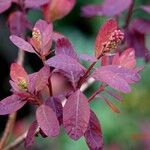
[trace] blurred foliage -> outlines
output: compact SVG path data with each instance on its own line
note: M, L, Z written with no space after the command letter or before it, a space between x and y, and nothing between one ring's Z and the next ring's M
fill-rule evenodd
M104 140L107 149L109 145L114 144L119 145L121 150L141 150L139 142L135 140L131 137L136 133L140 133L139 126L143 120L150 121L150 77L149 79L150 71L150 64L145 64L142 60L138 60L138 65L145 65L144 72L143 70L141 74L142 78L138 84L134 85L133 84L132 93L123 95L123 102L117 102L111 98L114 103L120 108L121 112L120 114L114 114L105 104L102 100L97 98L92 102L91 106L98 116L100 120L102 128ZM90 19L85 18L81 17L81 7L89 3L100 3L102 0L87 0L85 1L81 0L77 0L77 4L72 12L65 18L54 23L54 30L62 33L68 37L72 42L79 54L80 53L85 53L89 54L94 55L94 44L95 38L99 28L106 19L105 17L97 17ZM0 97L2 98L9 94L8 84L9 78L8 74L9 72L9 66L11 62L15 61L17 54L17 48L11 44L8 38L10 34L7 32L6 21L7 12L4 14L0 15L0 66L1 70L0 79L1 84L0 89ZM40 148L46 150L50 149L57 150L86 150L87 146L82 139L76 142L69 139L67 135L62 131L60 136L56 139L51 139L47 138L46 140L39 137L37 139L39 145L36 144L35 150L40 149ZM26 55L27 60L25 62L26 68L29 70L37 70L40 66L40 64L34 62L39 60L34 56L30 55L32 56ZM34 23L38 19L42 17L42 15L39 10L35 10L28 13L28 18ZM137 9L133 16L134 18L139 17L150 19L150 15L149 15L142 11ZM147 0L136 0L136 7L138 8L139 4L146 4L150 2ZM26 116L30 111L28 107L26 112L24 108L21 112L21 117ZM88 94L95 90L96 85L87 90L86 94ZM125 19L126 14L121 17L120 22L122 26L122 20ZM150 48L150 36L147 39L147 44ZM0 121L5 119L8 117L1 117ZM3 129L4 123L1 126Z

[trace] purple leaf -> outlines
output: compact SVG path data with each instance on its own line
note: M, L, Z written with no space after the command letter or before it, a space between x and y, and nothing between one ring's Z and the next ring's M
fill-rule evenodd
M12 13L11 14L9 17L8 21L9 27L11 34L13 34L21 37L24 36L26 29L26 28L30 28L31 26L30 22L28 21L24 13L23 13L19 11L16 11Z
M58 135L59 133L60 128L59 123L57 119L56 115L52 109L48 106L44 105L42 105L39 107L38 108L36 112L36 115L37 121L40 127L44 133L48 136L53 137Z
M148 6L142 6L141 8L148 13L150 13L150 5L146 5Z
M10 1L12 0L0 0L0 13L2 13L8 9L10 8L8 7L10 7L12 2Z
M132 26L134 29L135 30L142 34L145 34L150 33L150 21L149 20L137 19L132 22Z
M115 16L119 15L124 11L129 8L132 3L132 0L120 0L122 1L118 0L105 0L103 4L101 5L88 5L82 8L82 12L83 16L89 17L100 16Z
M78 60L78 57L75 51L75 50L70 42L67 38L61 38L60 40L59 38L56 44L55 54L57 55L60 54L64 54L69 56L76 60Z
M87 128L89 120L90 114L90 110L87 98L86 98L80 90L78 90L69 97L63 109L63 121L64 127L66 131L70 137L71 138L75 140L77 140L84 135L85 132Z
M37 21L34 27L34 30L38 30L39 31L41 35L39 36L41 36L41 40L42 44L41 48L43 52L43 55L47 54L47 50L48 52L49 50L50 49L52 40L50 39L52 39L53 27L52 23L49 24L45 21L40 19L40 20Z
M31 92L37 91L36 92L41 90L47 85L49 76L50 76L50 70L48 66L45 66L37 72L30 75L29 76L29 85L28 90Z
M48 25L47 21L45 21L41 19L39 19L35 24L34 28L37 28L40 32L41 33L46 29Z
M134 83L140 80L140 79L139 75L138 75L136 70L132 69L129 69L125 67L116 65L107 65L109 66L105 66L104 70L107 69L113 72L117 75L118 75L124 79L129 83ZM102 68L101 68L102 70L104 69Z
M146 47L145 35L140 33L140 32L137 31L133 29L129 30L128 32L128 30L124 33L126 33L126 39L128 46L129 47L130 47L134 48L135 52L135 55L138 57L145 57L148 51Z
M34 139L36 132L38 128L38 124L36 120L34 121L33 121L29 128L28 132L25 139L25 143L24 144L26 149L27 149L34 144Z
M74 89L76 89L78 82L81 76L83 76L84 72L83 74L83 70L82 72L72 72L74 71L66 72L62 72L61 70L61 72L64 76L68 78L68 81L70 81Z
M88 127L84 135L87 144L90 149L91 150L102 150L103 148L103 141L101 127L98 119L93 111L91 111L90 114L90 118L89 122Z
M52 97L50 97L46 100L45 105L46 105L50 106L53 110L55 112L60 124L62 124L63 114L63 109L62 104L60 99Z
M15 95L12 95L6 98L1 101L0 102L0 115L4 115L9 114L15 112L23 107L26 103L26 101L23 101L20 97Z
M79 64L76 60L67 55L62 54L58 54L60 55L57 55L51 58L46 61L46 64L52 67L55 67L57 69L64 70L62 71L68 72L72 71L73 72L83 72L84 67Z
M89 17L102 16L103 14L101 5L86 5L88 6L84 6L81 11L82 11L82 15L86 17Z
M52 34L52 38L56 43L58 39L65 38L65 36L60 33L56 32L53 32Z
M35 53L34 49L33 48L30 43L27 42L23 39L17 36L13 35L12 36L11 34L10 39L16 46L22 50L33 53Z
M92 62L94 62L98 60L93 56L92 56L85 54L80 54L80 56L79 56L81 60Z
M36 8L48 3L49 3L49 0L25 0L25 4L26 8Z
M127 81L122 77L120 76L108 66L103 66L95 70L91 76L92 77L96 80L103 82L107 84L113 88L122 92L126 93L131 92L130 86L129 86Z
M114 16L119 15L124 11L127 9L128 9L132 2L132 0L105 0L103 4L102 5L102 9L103 15L108 16Z

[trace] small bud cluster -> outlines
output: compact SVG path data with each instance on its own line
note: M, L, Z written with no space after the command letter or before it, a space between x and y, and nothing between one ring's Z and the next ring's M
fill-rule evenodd
M32 36L33 38L34 39L38 41L41 41L41 35L40 31L36 28L33 28Z
M37 49L39 52L39 50L41 46L41 37L42 39L40 30L34 27L33 29L32 36L32 41L31 42L35 49Z
M22 80L20 81L19 81L18 85L21 90L27 90L27 84L26 80Z
M117 48L118 44L120 44L124 38L124 33L123 32L119 30L115 30L111 35L108 41L109 42L104 43L104 48L105 46L104 52L110 52L111 50L115 50Z

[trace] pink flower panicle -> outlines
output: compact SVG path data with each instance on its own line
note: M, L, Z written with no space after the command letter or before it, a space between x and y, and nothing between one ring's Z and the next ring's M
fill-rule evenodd
M116 49L119 44L123 41L124 37L124 33L120 30L114 30L116 31L112 32L110 37L108 41L103 44L104 48L105 46L104 52L109 52Z

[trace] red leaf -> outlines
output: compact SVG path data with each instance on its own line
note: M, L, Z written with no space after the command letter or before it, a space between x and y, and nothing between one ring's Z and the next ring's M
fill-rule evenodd
M33 121L29 128L28 132L26 136L24 145L26 149L27 149L34 144L34 139L36 132L38 128L38 124L36 120L34 121Z
M84 135L87 144L90 149L91 150L102 150L103 148L103 141L101 127L98 119L93 111L91 110L90 114L90 118L88 127Z
M8 19L9 28L12 35L13 34L21 37L24 36L26 29L26 28L30 28L31 26L31 25L27 19L24 13L23 13L19 11L14 11L16 12L11 13Z
M29 76L29 85L28 90L31 92L37 91L36 92L41 90L47 85L49 76L50 76L50 70L48 66L45 66L37 72L30 75Z
M17 36L13 35L12 36L11 34L10 39L16 46L22 50L33 53L35 53L35 51L31 45L31 44L27 42L23 39Z
M26 72L22 66L16 63L12 63L11 65L10 72L10 76L13 81L18 83L20 80L28 81L28 76Z
M102 9L103 15L108 16L114 16L119 15L124 11L129 8L129 7L132 3L132 0L105 0L103 4L102 5Z
M103 50L103 45L106 41L107 43L109 39L111 35L111 33L115 30L117 30L118 26L116 21L113 19L109 19L100 29L98 34L96 38L95 49L95 53L96 57L99 57Z
M50 97L46 100L45 105L46 105L50 106L56 114L57 117L60 124L62 124L63 118L63 109L62 104L60 99L52 97Z
M83 66L80 65L76 60L72 58L67 55L62 54L58 54L60 55L57 55L51 58L46 61L46 64L52 67L55 67L56 69L60 69L66 72L71 72L69 71L76 72L83 72L83 68L84 70Z
M87 128L89 120L90 114L90 110L87 98L86 98L80 90L78 90L69 97L63 109L63 124L65 129L68 134L72 139L77 140L84 135L85 132Z
M39 107L38 108L36 112L36 115L37 121L40 127L44 133L48 136L53 137L58 135L59 133L60 128L59 123L57 119L56 115L52 109L48 106L44 105L42 105Z
M103 15L102 8L102 6L100 5L89 5L82 7L82 15L86 17L90 17L101 16Z
M122 75L121 77L122 73L121 75L118 73L119 71L117 73L115 69L119 69L117 65L116 67L114 66L108 65L110 66L103 66L97 69L93 72L92 77L96 80L103 82L107 84L113 88L122 92L127 93L131 91L130 87L129 87L128 83L124 78ZM110 67L114 67L113 69ZM128 74L125 72L124 72L124 73Z
M23 101L20 97L15 95L12 95L6 98L1 101L0 102L0 115L4 115L9 114L15 112L21 108L26 104L26 101Z
M60 40L59 38L56 44L55 54L57 55L60 54L64 54L69 56L76 60L78 60L78 57L75 51L75 50L70 42L67 38L61 38Z
M10 8L8 7L10 7L12 2L10 1L12 0L1 0L0 3L0 13L2 13L8 9Z
M48 3L50 1L48 0L25 0L25 7L28 8L36 8Z
M51 41L52 37L53 27L52 23L49 24L45 21L40 19L40 20L37 21L34 27L34 29L39 30L41 35L41 39L42 45L41 49L44 50L46 49L47 50L49 50L51 45ZM48 48L46 46L48 45L49 46L48 49L45 48Z
M60 19L67 15L73 8L76 2L76 0L68 0L70 1L66 0L52 0L48 3L50 4L45 5L45 7L43 7L44 16L46 20L51 22L55 20Z
M122 66L131 69L129 68L134 68L136 65L135 53L134 49L130 48L127 49L119 56L118 52L115 56L114 56L112 64L115 65L121 65Z
M36 50L37 51L39 51L37 52L41 54L39 55L46 56L50 53L49 52L51 47L52 41L53 26L52 23L49 23L49 24L45 21L40 19L40 20L37 21L33 29L32 34L32 39L31 37L30 42L32 45Z

